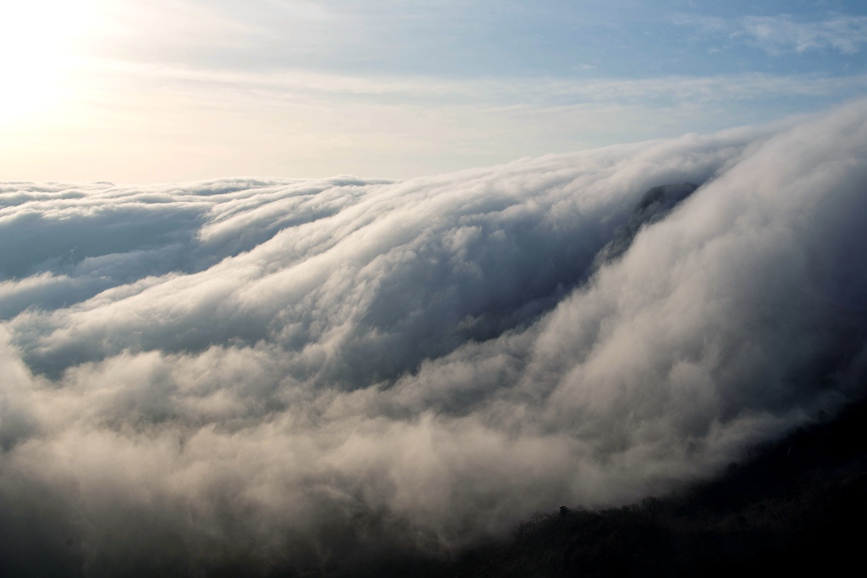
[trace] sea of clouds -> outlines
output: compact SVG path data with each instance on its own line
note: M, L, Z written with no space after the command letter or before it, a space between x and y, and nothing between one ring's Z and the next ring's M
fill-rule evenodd
M771 439L861 396L867 361L867 101L796 122L524 160L503 166L398 182L342 177L322 180L230 179L172 185L116 186L109 183L0 183L0 561L3 568L95 576L231 567L262 574L279 567L334 567L399 549L446 554L485 538L503 535L536 510L624 503L714 474L757 442Z

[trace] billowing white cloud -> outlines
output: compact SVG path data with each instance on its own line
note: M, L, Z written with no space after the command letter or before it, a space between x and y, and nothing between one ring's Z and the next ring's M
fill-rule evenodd
M448 551L481 537L501 534L534 511L566 504L617 504L716 472L749 444L771 438L860 392L865 366L867 268L861 259L867 211L867 102L857 102L827 115L772 129L748 129L526 160L499 167L399 182L338 178L323 180L227 180L142 187L9 183L0 186L0 316L0 512L0 533L14 532L21 552L5 559L80 568L82 574L157 572L160 564L196 569L243 563L248 572L314 565L334 569L384 547Z

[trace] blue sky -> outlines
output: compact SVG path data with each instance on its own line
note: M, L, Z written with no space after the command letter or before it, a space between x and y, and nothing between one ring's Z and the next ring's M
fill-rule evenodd
M73 5L55 0L33 0L29 8L3 7L0 74L7 88L0 100L0 179L159 181L238 175L318 177L344 173L399 178L504 162L517 158L769 122L857 98L867 93L867 3L835 1L768 1L764 2L500 0L458 1L334 0L84 0Z

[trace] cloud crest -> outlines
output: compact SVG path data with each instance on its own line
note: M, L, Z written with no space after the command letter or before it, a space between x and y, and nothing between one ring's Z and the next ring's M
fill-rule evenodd
M570 502L591 505L628 501L716 471L750 443L771 437L858 393L865 367L867 269L859 255L867 212L867 103L859 102L785 128L742 130L520 161L509 165L402 182L370 181L348 177L315 181L242 179L146 187L10 183L0 186L0 271L0 375L0 532L25 544L24 555L4 553L8 564L26 564L29 554L41 564L78 565L83 575L160 570L134 561L200 569L243 561L253 573L280 566L337 565L388 545L445 552L484 536L499 534L534 511ZM681 183L701 185L691 194L683 188L655 217L636 222L653 186Z

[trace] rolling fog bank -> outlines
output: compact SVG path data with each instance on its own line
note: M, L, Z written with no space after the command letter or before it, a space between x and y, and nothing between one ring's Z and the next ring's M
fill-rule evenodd
M867 100L812 117L777 125L620 146L398 182L346 176L322 180L223 179L197 183L127 186L104 183L0 183L0 533L16 545L3 550L4 566L69 576L323 572L401 551L447 557L508 532L533 513L569 504L590 508L626 504L717 475L746 449L774 439L862 397L867 357L867 260Z

